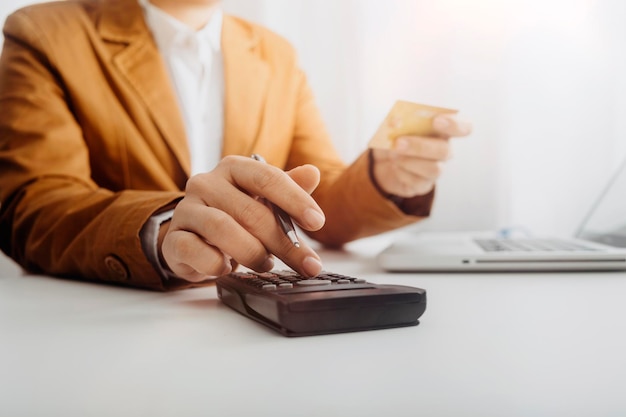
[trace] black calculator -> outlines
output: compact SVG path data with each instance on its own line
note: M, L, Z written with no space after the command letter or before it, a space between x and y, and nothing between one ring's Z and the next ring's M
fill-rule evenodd
M407 286L374 284L359 278L325 271L313 278L307 278L290 270L260 273L254 272L235 272L218 277L216 283L219 298L227 305L240 313L269 327L287 336L303 336L379 329L417 325L426 308L426 293L423 289Z

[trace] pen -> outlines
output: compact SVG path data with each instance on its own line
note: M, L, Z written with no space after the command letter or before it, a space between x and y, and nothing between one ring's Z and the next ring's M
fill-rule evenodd
M283 210L279 207L269 201L264 199L266 203L271 209L276 219L284 233L288 237L295 247L299 248L300 246L291 217ZM266 163L265 159L260 155L254 153L251 157L255 160Z

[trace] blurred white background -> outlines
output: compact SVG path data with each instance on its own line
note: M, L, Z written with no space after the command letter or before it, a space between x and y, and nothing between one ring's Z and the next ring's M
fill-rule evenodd
M626 2L619 0L333 0L223 0L226 11L263 24L288 38L296 47L330 131L344 159L349 162L360 153L396 98L460 109L460 115L474 124L472 137L454 140L454 154L440 182L433 216L418 227L430 230L473 230L523 226L536 233L572 234L626 152ZM0 20L14 9L33 1L3 0L0 6Z

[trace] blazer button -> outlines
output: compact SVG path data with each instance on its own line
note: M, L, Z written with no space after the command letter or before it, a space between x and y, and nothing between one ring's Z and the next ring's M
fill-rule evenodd
M129 278L130 274L128 269L124 262L121 259L114 255L110 255L104 258L104 262L111 274L111 278L117 280L126 280Z

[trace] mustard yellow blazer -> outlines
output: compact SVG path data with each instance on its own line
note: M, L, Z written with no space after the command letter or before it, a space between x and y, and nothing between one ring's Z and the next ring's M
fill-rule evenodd
M166 287L143 253L138 235L146 219L159 209L181 198L190 171L190 158L183 122L166 69L135 0L71 0L32 6L17 11L6 20L4 30L5 42L0 62L0 239L2 250L30 271L158 289ZM222 36L225 79L225 112L223 154L249 155L255 152L264 155L269 163L287 169L306 163L314 164L322 171L321 184L313 195L327 215L326 227L311 236L326 245L334 246L414 222L429 212L432 196L425 197L418 215L406 215L376 190L368 177L368 160L365 153L348 167L340 160L328 136L303 72L299 69L293 49L284 39L257 25L225 15Z

